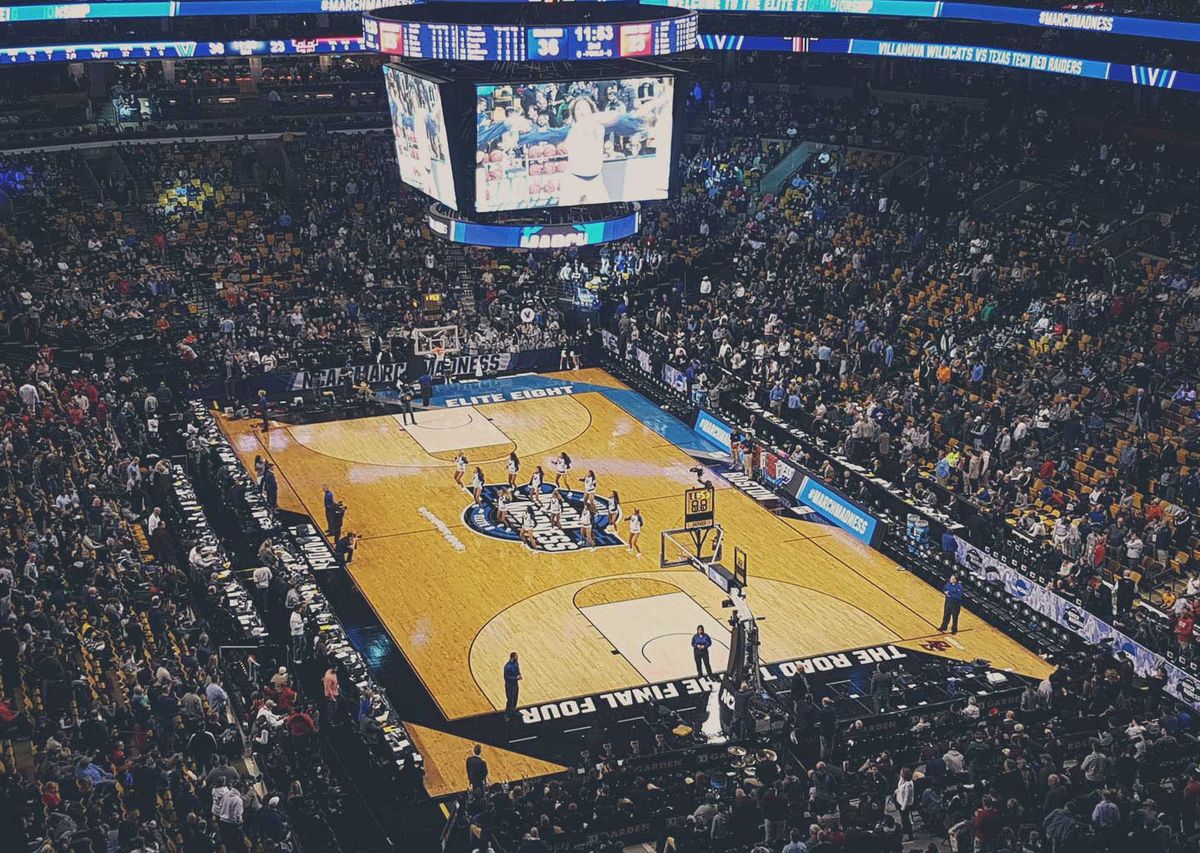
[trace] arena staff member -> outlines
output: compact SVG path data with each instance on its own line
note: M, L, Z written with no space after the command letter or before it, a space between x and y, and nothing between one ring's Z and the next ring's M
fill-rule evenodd
M703 625L699 625L696 630L696 634L692 637L691 642L698 677L703 677L706 673L711 678L713 673L709 657L709 650L712 644L712 638L706 633Z
M952 574L943 589L944 595L944 605L942 622L938 630L945 632L948 626L952 625L952 633L957 633L959 616L964 592L962 584L959 582L957 574Z
M332 532L333 526L333 518L337 501L331 488L326 483L323 487L323 503L326 522L326 532Z
M481 755L481 744L475 744L471 754L467 757L465 766L467 775L472 793L478 795L483 794L487 781L489 770L485 759Z
M506 697L505 717L509 720L517 706L519 697L519 683L522 678L517 652L513 651L503 669Z

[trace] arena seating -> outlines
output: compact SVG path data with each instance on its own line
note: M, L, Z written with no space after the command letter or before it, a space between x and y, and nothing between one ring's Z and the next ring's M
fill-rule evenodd
M6 532L0 542L0 762L4 767L3 828L35 849L333 849L350 779L284 712L295 711L323 726L319 677L215 652L238 634L216 611L233 607L187 567L194 537L177 467L185 402L213 383L269 372L388 360L422 324L421 296L441 294L443 315L477 351L588 344L546 294L575 273L602 279L606 329L678 366L702 393L742 395L965 520L988 518L989 546L1020 552L1059 588L1079 594L1128 570L1156 622L1137 636L1165 651L1189 610L1200 550L1192 520L1200 497L1195 380L1200 297L1187 229L1164 238L1161 219L1196 189L1185 157L1125 138L1097 141L1093 128L1010 104L802 98L706 79L682 157L683 192L648 213L640 237L585 255L457 255L424 228L425 199L399 185L386 134L311 126L296 137L189 144L128 142L106 149L3 155L13 213L0 226L0 256L7 271L1 392L6 422L0 484ZM1045 625L1026 626L1032 642L1059 651L1061 668L1009 716L947 713L890 750L848 768L759 753L754 778L725 758L715 766L636 770L605 760L564 778L492 788L462 800L460 831L498 850L540 850L531 832L585 849L620 849L608 830L640 820L681 850L749 850L782 822L767 850L901 849L903 817L886 804L903 767L921 768L914 807L924 836L994 850L1171 849L1192 843L1199 792L1194 718L1123 664L1077 647ZM229 89L244 69L233 63L198 66L180 75L174 89ZM802 140L821 145L773 195L763 196L760 182ZM1119 238L1146 216L1169 256L1142 256ZM305 63L273 67L271 81L296 91L313 81ZM928 552L921 568L939 580L951 566ZM1171 15L1179 4L1148 3L1132 11ZM513 308L537 303L538 322L521 322ZM225 551L239 547L236 535L213 531ZM800 747L826 720L798 732ZM253 628L281 636L268 617ZM1023 199L1018 180L1042 187ZM1172 654L1191 659L1191 638ZM131 91L157 82L125 79Z

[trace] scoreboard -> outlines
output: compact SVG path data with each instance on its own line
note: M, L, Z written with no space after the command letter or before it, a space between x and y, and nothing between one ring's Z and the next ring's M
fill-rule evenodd
M692 50L696 45L696 18L694 14L661 20L576 25L543 26L434 23L419 21L393 21L364 16L364 44L368 50L415 59L491 62L562 61L613 59L662 55Z

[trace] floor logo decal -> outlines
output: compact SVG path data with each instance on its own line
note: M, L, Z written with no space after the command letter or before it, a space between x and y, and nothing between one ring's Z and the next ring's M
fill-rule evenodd
M573 490L560 490L563 502L561 517L561 529L552 523L549 510L554 489L551 484L542 484L539 494L530 494L529 486L518 486L508 503L506 524L501 524L497 517L496 500L501 490L508 487L498 484L488 484L483 487L481 504L472 504L465 509L463 518L468 527L480 534L516 543L520 543L520 526L528 510L532 509L536 523L533 534L540 550L558 553L590 549L580 528L580 511L583 507L584 493ZM593 526L593 536L596 548L625 545L616 533L611 514L612 508L608 499L596 496Z

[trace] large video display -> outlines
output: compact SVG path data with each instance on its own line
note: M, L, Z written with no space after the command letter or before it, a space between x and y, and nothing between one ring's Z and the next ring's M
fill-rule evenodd
M476 209L481 212L661 199L668 198L673 120L674 79L668 75L617 79L477 86Z
M395 152L402 180L453 209L458 207L451 166L450 151L440 90L436 83L392 66L385 66L384 71L394 135Z

